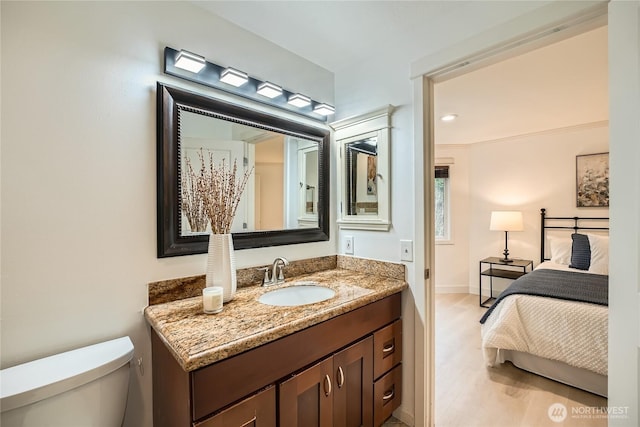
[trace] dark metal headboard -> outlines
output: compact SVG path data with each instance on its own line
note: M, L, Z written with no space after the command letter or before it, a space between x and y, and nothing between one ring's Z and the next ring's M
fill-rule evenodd
M593 230L608 231L609 229L608 225L609 217L552 217L546 216L546 209L542 207L541 212L541 262L551 260L545 257L545 247L546 229L559 229L572 230L576 233L580 230ZM607 221L607 227L585 226L579 225L579 221ZM549 225L552 221L559 221L559 225ZM566 225L572 222L574 223L571 225Z

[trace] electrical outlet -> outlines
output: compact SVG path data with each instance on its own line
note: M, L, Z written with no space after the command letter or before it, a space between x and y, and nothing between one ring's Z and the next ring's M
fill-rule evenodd
M401 260L404 261L413 261L413 242L410 240L400 240L401 252Z
M349 254L353 255L354 253L354 240L353 236L345 236L344 239L344 250L345 254Z

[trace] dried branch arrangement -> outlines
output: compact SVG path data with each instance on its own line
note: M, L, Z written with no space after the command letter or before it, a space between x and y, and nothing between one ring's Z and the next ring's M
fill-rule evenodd
M198 175L194 171L190 160L187 156L186 161L186 167L181 176L181 210L187 219L192 232L205 232L207 227L208 221L206 212L205 191L206 186L205 177L206 174L204 162L201 161L201 168Z
M182 209L189 222L192 231L201 232L206 230L207 220L210 225L213 234L227 234L231 232L231 227L243 192L250 176L253 171L253 167L244 173L242 177L237 177L237 164L235 160L232 167L227 166L224 158L218 166L214 165L213 152L208 152L208 162L206 162L202 147L199 153L201 166L199 172L195 173L189 159L186 159L186 169L181 179L182 189Z

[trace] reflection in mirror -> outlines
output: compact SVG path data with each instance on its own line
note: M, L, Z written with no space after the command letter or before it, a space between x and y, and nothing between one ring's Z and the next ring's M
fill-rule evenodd
M377 215L378 211L377 186L377 137L372 137L366 139L352 142L345 144L345 153L346 157L345 166L347 210L347 215Z
M179 109L179 127L182 194L180 210L181 216L180 232L182 236L211 233L208 224L197 221L188 213L196 210L184 205L192 200L184 195L191 173L199 171L201 167L209 168L210 157L216 166L224 161L226 165L236 165L238 178L250 171L249 179L238 206L231 229L232 233L270 230L293 229L303 227L318 226L317 201L314 190L318 187L318 142L282 134L269 130L208 116L196 110L190 111Z
M189 172L199 176L203 161L209 167L210 157L216 167L223 161L228 165L237 164L237 178L250 171L248 181L232 225L234 249L254 248L329 240L329 159L330 131L325 125L313 123L309 119L293 120L158 83L158 257L164 257L203 253L207 252L209 225L203 218L202 208L196 198L189 198L189 190L194 183Z
M317 144L310 143L306 141L302 141L298 153L298 173L300 178L298 184L300 193L297 222L302 227L312 227L317 222L318 204L318 149Z

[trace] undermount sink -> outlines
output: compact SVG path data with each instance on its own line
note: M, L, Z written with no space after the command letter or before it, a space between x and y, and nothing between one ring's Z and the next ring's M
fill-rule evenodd
M317 282L297 282L295 285L270 291L260 296L257 300L263 304L275 306L297 306L321 302L330 299L335 295L335 291L327 287L319 285Z

